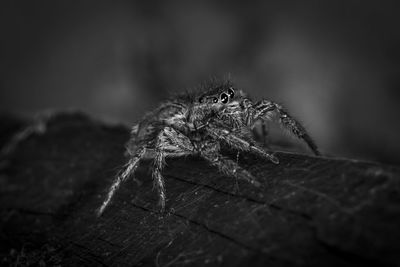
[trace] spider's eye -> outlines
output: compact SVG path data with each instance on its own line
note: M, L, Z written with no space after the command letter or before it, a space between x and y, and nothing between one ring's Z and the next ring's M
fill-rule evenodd
M224 105L225 104L228 102L229 98L227 94L226 93L222 93L220 96L221 101Z
M234 91L232 87L230 87L227 91L228 96L229 94L229 98L233 98L234 96Z
M199 97L198 101L199 103L203 103L204 102L204 98L203 97Z
M218 102L218 98L214 97L213 99L213 103L217 103Z

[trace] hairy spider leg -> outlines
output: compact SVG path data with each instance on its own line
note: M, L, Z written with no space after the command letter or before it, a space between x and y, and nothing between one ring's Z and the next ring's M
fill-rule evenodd
M291 116L288 113L283 107L276 103L269 101L265 100L261 100L253 106L254 110L252 121L252 125L249 125L252 127L256 121L260 119L265 120L271 120L277 116L279 119L279 124L283 126L287 130L298 138L304 140L305 142L314 153L316 155L321 155L315 143L302 125Z
M264 148L270 149L268 137L269 133L269 126L265 120L261 120L260 123L260 127L258 130L255 126L252 130L252 135L253 137L257 142L262 144Z
M155 149L155 157L153 163L153 170L152 175L154 182L154 187L156 187L159 194L159 204L161 207L161 212L165 211L165 204L166 200L164 179L161 173L163 168L165 165L165 158L168 156L181 156L191 154L194 152L194 148L190 140L184 135L171 127L166 127L158 133Z
M163 149L163 143L165 142L163 137L163 133L162 132L159 138L158 136L158 140L156 146L156 154L154 159L152 175L154 183L153 187L156 187L159 194L159 204L161 207L161 212L163 212L165 208L165 187L164 180L162 176L161 172L165 164L165 152Z
M204 146L200 143L198 144L200 155L203 158L211 164L219 169L219 171L226 175L237 178L242 179L257 187L261 186L260 182L247 171L241 167L234 161L224 156L219 153L219 145L215 142L211 147L209 142ZM204 147L208 147L205 150Z
M231 131L227 129L221 129L221 126L214 127L211 123L207 128L207 132L211 135L218 139L223 141L232 147L239 150L243 151L247 151L253 153L266 159L276 164L279 164L279 159L272 154L268 153L261 148L255 145L250 143L242 138L237 136Z
M130 175L134 173L138 166L140 161L143 157L146 151L146 150L145 146L141 146L141 147L137 149L135 153L124 167L121 172L119 172L109 190L106 198L102 204L102 206L98 209L97 214L99 216L103 213L105 209L108 205L117 189L119 188L120 184L126 180Z

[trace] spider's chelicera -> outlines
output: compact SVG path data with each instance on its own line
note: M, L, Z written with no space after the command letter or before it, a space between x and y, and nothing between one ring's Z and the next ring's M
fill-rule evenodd
M275 120L285 129L295 136L303 140L316 155L320 154L315 144L302 125L292 117L288 113L282 106L269 100L264 99L254 103L242 90L236 88L228 81L216 83L203 84L200 89L192 92L188 92L166 101L153 111L145 115L139 123L133 126L131 138L127 146L127 151L129 155L129 160L110 187L106 198L98 211L98 215L101 215L121 183L134 173L142 159L150 153L154 159L152 170L152 176L154 180L154 184L159 194L159 204L163 212L166 199L165 187L162 172L166 157L178 157L188 155L198 155L227 175L245 180L256 186L261 184L248 171L242 168L234 161L220 153L220 147L222 143L236 150L250 152L278 165L278 159L258 145L254 138L253 129L258 121L265 122L271 120Z

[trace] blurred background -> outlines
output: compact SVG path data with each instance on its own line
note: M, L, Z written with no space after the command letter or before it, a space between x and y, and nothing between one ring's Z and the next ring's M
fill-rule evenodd
M131 124L171 93L194 87L205 79L230 75L237 86L244 89L256 99L267 98L283 103L293 115L302 121L324 153L338 156L374 160L392 164L400 164L400 107L399 103L400 71L400 15L395 2L373 1L254 1L246 3L237 1L15 1L1 1L0 8L1 32L0 55L0 111L30 116L42 110L76 108L104 120Z

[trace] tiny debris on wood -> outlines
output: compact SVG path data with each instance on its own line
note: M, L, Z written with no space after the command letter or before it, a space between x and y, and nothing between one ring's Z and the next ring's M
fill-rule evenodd
M151 162L147 161L140 166L134 178L125 181L100 219L95 214L117 172L125 162L124 147L129 137L129 129L123 125L111 126L91 119L80 113L55 115L41 135L32 134L17 144L11 153L2 156L0 167L0 265L11 266L182 266L186 265L195 266L213 265L231 266L400 266L400 183L399 168L371 162L310 156L293 153L277 152L281 164L276 165L242 153L238 163L250 171L264 186L257 188L239 180L239 191L235 190L235 180L221 174L201 159L194 157L168 159L164 173L168 192L165 213L158 213L157 196L152 190L152 180L148 171ZM0 146L5 147L12 137L24 124L22 120L8 116L2 116L0 122Z

